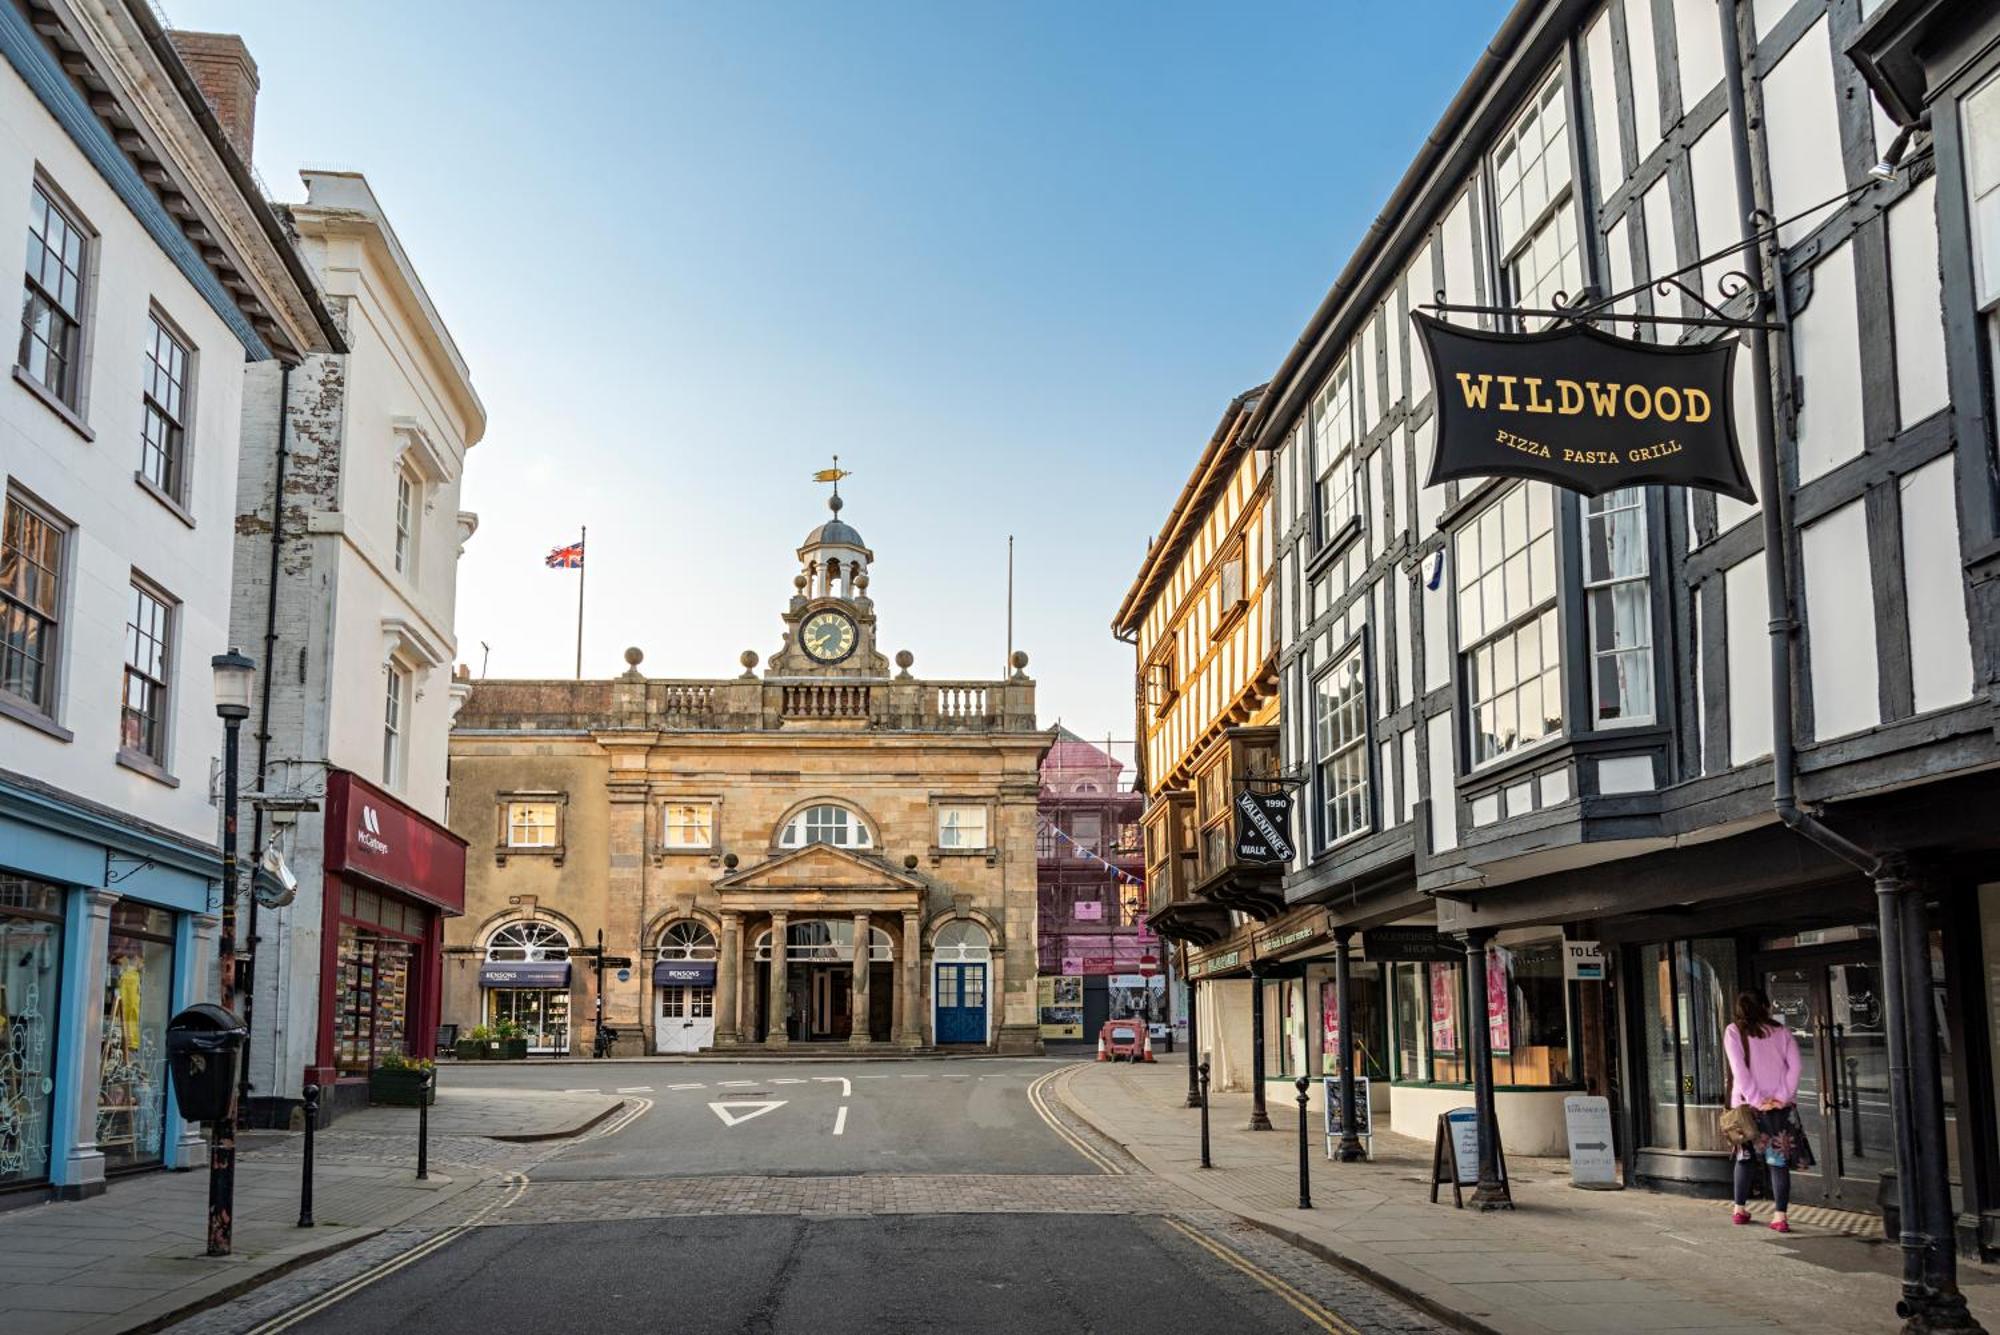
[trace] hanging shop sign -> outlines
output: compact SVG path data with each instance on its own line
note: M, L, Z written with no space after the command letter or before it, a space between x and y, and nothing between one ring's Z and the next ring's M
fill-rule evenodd
M1718 492L1751 504L1756 501L1742 462L1731 410L1735 338L1693 345L1644 344L1566 321L1534 334L1502 333L1451 325L1423 312L1411 312L1439 391L1436 445L1427 486L1462 477L1504 476L1534 478L1594 496L1638 484L1678 485Z
M1236 857L1238 861L1257 864L1282 865L1292 861L1296 852L1290 833L1290 797L1284 793L1256 793L1246 789L1236 794L1235 805L1237 814Z

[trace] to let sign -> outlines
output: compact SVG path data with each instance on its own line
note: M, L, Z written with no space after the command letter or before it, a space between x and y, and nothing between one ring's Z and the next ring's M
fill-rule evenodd
M1439 392L1437 441L1427 486L1462 477L1508 476L1538 479L1594 496L1639 484L1679 485L1722 493L1751 504L1756 498L1743 467L1730 408L1735 338L1688 346L1634 342L1584 325L1565 323L1533 334L1502 333L1450 325L1426 313L1411 313Z
M1263 864L1284 864L1293 861L1295 852L1290 833L1290 799L1285 793L1256 793L1245 789L1237 794L1235 802L1237 814L1236 856L1239 861Z

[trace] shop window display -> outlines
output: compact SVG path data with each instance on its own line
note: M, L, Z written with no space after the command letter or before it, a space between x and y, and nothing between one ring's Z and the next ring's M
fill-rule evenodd
M56 1013L62 953L61 892L56 887L18 877L0 876L0 1188L43 1180L49 1176L53 1106Z
M160 1161L162 1155L167 1091L164 1032L170 1016L173 966L173 915L168 911L122 900L112 908L107 951L97 1102L97 1144L111 1170Z
M1697 939L1642 947L1640 954L1642 1033L1651 1116L1650 1143L1669 1148L1718 1152L1726 1148L1717 1125L1726 1094L1726 1066L1721 1047L1722 1031L1730 1021L1737 970L1735 943L1721 939ZM1789 1023L1795 1018L1788 1009L1800 1000L1780 985L1770 991L1775 1012Z
M1496 1086L1536 1088L1567 1086L1573 1082L1573 1053L1568 986L1564 978L1560 936L1498 942L1488 948L1485 1011ZM1400 963L1391 967L1395 1012L1396 1080L1468 1085L1471 1075L1465 967L1455 963Z
M339 943L339 1000L336 1065L342 1075L365 1075L379 1065L382 1056L408 1051L409 984L412 944L343 923Z

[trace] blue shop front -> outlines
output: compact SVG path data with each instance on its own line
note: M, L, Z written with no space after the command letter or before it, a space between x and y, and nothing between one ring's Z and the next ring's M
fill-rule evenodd
M205 1156L198 1128L181 1123L168 1094L164 1034L173 1013L220 990L211 971L221 868L217 850L10 772L0 771L0 1207L35 1199L93 1196L123 1174L198 1166Z

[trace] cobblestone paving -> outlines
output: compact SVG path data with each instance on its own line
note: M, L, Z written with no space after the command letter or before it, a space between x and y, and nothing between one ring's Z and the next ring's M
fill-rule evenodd
M428 1153L430 1164L503 1171L526 1169L579 1143L575 1141L516 1143L502 1142L479 1136L431 1136ZM406 1161L414 1166L417 1149L415 1136L329 1130L316 1134L315 1161L319 1166L342 1162L375 1163ZM303 1154L303 1137L292 1136L242 1148L239 1156L267 1162L299 1161Z
M1175 1211L1180 1222L1224 1246L1307 1296L1362 1333L1405 1331L1446 1331L1454 1329L1390 1294L1259 1229L1223 1212L1211 1210Z

